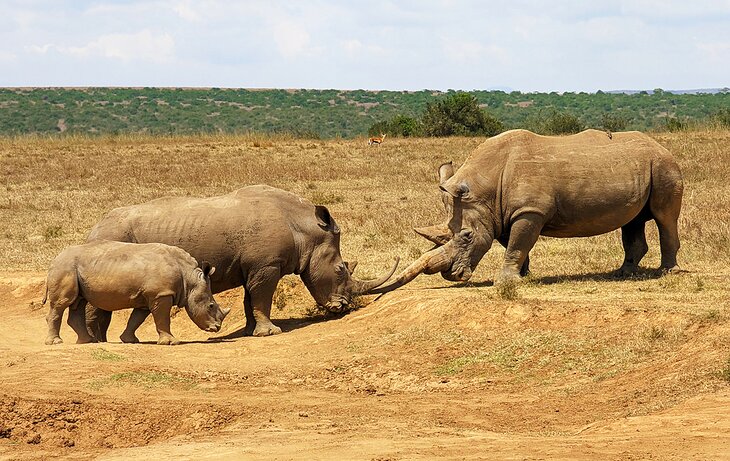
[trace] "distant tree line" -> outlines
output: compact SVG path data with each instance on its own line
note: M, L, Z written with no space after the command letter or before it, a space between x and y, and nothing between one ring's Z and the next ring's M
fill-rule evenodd
M47 134L86 134L93 135L139 133L156 135L210 133L272 133L311 138L349 138L386 133L392 136L441 136L462 135L489 136L507 129L524 128L547 134L569 133L587 127L619 130L680 130L708 124L730 127L730 89L717 90L713 93L676 94L659 89L633 93L530 93L495 91L448 91L284 90L145 88L0 88L0 135Z
M424 136L493 136L509 129L505 123L483 109L474 94L458 92L446 96L439 100L428 103L420 118L401 115L373 124L369 130L369 135L380 134L403 137ZM631 124L631 118L623 111L613 111L602 114L598 123L585 123L576 115L569 111L561 111L554 108L536 110L521 124L510 128L525 128L539 134L550 135L574 134L588 128L593 128L611 131L623 131ZM685 130L699 124L730 128L730 107L717 110L709 117L699 121L665 115L662 124L654 128L672 131ZM653 92L659 96L666 94L660 88ZM640 91L640 95L649 94Z

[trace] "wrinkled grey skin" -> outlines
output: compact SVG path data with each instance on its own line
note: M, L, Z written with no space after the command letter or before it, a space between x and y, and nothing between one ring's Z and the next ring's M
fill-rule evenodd
M525 130L513 130L487 140L475 150L455 174L450 163L439 168L440 187L447 214L446 224L415 229L417 233L437 244L436 248L426 253L389 284L378 288L376 292L386 292L408 283L419 273L441 273L444 278L454 281L467 281L495 239L506 247L503 268L497 282L518 278L529 270L529 253L540 235L565 238L598 235L621 228L625 259L618 273L625 275L634 273L648 249L645 237L645 223L653 219L658 226L661 250L661 270L678 271L676 257L680 244L677 229L683 191L682 175L678 166L667 150L641 132L613 133L611 138L604 131L588 130L575 135L560 137L540 136Z
M240 286L244 287L244 308L247 321L244 335L264 336L281 333L281 329L271 322L270 315L273 294L281 276L293 273L299 275L317 303L334 312L345 310L353 295L361 294L385 282L395 270L378 280L363 282L350 276L355 264L344 263L340 254L340 230L326 207L314 205L307 200L289 192L263 185L257 185L242 188L222 196L206 198L183 197L158 199L144 204L118 208L108 213L91 231L88 240L105 239L137 243L158 242L181 247L197 259L208 261L218 269L211 278L213 294ZM87 311L87 322L95 337L103 341L111 317L90 307ZM129 321L141 324L146 313L135 311Z
M94 338L88 333L85 321L85 307L87 303L109 312L122 309L137 309L152 313L159 336L158 343L167 345L180 343L170 332L170 312L173 305L183 307L196 325L204 331L218 332L229 309L221 310L212 295L209 276L215 272L215 268L204 262L199 268L197 261L184 251L178 248L161 244L137 245L103 240L81 245L68 247L55 258L49 269L43 303L50 299L46 345L62 343L59 333L64 309L69 308L68 323L78 335L77 343L93 342ZM126 342L138 342L133 330L125 330L121 338Z

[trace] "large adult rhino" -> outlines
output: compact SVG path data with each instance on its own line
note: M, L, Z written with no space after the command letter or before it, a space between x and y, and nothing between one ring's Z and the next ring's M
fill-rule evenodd
M90 232L89 241L104 239L136 243L158 242L180 247L196 259L207 261L217 268L211 278L212 292L217 293L240 286L245 287L244 308L247 321L244 334L262 336L280 333L281 329L271 322L270 314L273 295L281 276L293 273L298 274L317 303L335 312L344 310L354 295L364 294L387 281L396 269L398 261L390 272L375 280L363 281L351 277L355 266L342 260L340 253L340 230L325 206L318 206L292 193L264 185L255 185L236 190L226 195L207 198L161 198L144 204L117 208L109 212ZM90 329L98 339L104 340L111 317L102 311L91 309L86 312ZM128 329L132 331L144 321L149 312L135 309L130 317Z
M445 224L415 229L417 233L437 244L436 248L424 254L389 284L380 287L374 292L386 292L408 283L420 273L441 273L445 279L466 282L495 239L506 247L503 268L497 282L518 278L528 272L528 254L540 235L555 237L582 237L598 235L621 228L625 257L619 272L624 275L634 273L648 249L645 237L645 222L654 219L658 227L661 251L661 270L678 271L676 256L680 245L677 228L683 192L682 176L679 167L667 150L645 134L638 132L608 133L591 129L566 137L541 136L525 130L512 130L489 139L479 146L455 173L450 163L442 165L439 170L440 187L448 218Z

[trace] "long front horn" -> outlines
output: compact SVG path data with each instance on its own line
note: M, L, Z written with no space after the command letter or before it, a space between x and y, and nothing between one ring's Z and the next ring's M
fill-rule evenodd
M365 294L386 282L395 272L398 266L400 259L399 257L396 257L395 263L391 270L386 274L376 279L365 281L352 278L355 284L352 294L359 295Z
M421 273L432 274L448 269L452 262L448 255L447 249L442 246L429 251L425 253L402 272L392 282L387 285L372 289L367 294L382 294L396 289L408 283Z

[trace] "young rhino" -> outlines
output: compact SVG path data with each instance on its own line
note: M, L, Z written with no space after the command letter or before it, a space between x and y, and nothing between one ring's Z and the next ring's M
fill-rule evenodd
M183 307L196 325L205 331L217 332L230 309L221 309L211 295L210 276L216 269L204 261L199 268L197 261L182 249L158 243L138 244L105 241L104 240L66 248L53 261L49 270L43 304L50 298L50 308L47 316L48 334L45 342L49 345L62 343L59 332L64 310L70 306L68 322L78 336L77 343L95 342L95 338L88 333L85 318L85 307L88 302L98 308L108 311L137 308L148 309L152 314L159 336L157 344L176 344L180 342L170 333L170 312L173 305ZM139 342L134 333L140 323L131 322L120 338L125 342Z

